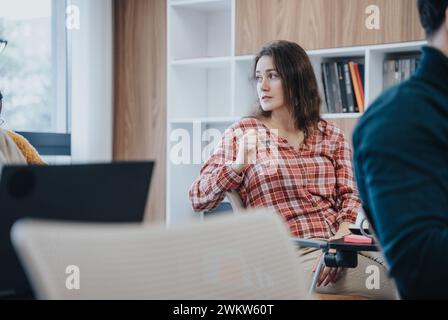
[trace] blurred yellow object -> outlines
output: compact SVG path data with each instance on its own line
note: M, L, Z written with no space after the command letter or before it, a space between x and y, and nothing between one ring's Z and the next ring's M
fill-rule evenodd
M27 139L20 135L12 131L7 131L8 136L12 139L19 149L25 158L27 163L29 164L38 165L42 165L46 164L41 158L39 154L35 148L31 145Z

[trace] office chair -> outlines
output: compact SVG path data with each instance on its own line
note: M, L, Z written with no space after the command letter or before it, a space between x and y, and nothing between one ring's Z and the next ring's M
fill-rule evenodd
M295 248L288 235L287 228L275 212L263 209L248 215L228 215L211 220L186 226L168 228L161 226L86 224L29 220L17 221L11 232L12 242L28 276L37 297L41 299L220 299L309 299ZM79 289L70 289L71 272L79 268Z
M332 267L355 268L357 267L357 256L359 251L379 251L379 248L374 244L369 245L347 244L342 240L333 242L311 239L304 239L292 237L291 239L298 247L305 248L316 248L322 251L322 255L314 273L313 279L309 288L309 295L314 293L320 273L323 267L328 266ZM234 214L239 215L245 211L245 207L239 195L236 190L232 190L225 193L231 204ZM338 250L334 254L331 249Z

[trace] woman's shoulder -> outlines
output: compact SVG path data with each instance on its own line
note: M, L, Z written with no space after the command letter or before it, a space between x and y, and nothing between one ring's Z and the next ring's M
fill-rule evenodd
M323 139L325 140L329 140L336 141L345 140L346 138L343 131L338 127L334 124L323 119L318 122L317 128L318 126L318 130L321 134Z
M319 131L329 138L339 138L344 137L344 132L338 127L334 124L325 120L321 119L317 125Z
M24 137L17 133L13 131L9 130L7 130L6 133L14 142L15 143L19 146L23 146L29 144L29 143Z
M7 135L11 138L22 153L28 163L33 164L44 164L44 162L39 155L37 151L30 143L26 138L19 134L13 131L8 130Z

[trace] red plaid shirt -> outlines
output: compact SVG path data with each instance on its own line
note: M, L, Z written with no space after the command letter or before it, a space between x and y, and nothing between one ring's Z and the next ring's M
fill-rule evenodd
M201 170L200 175L191 187L189 194L194 212L215 209L224 198L226 191L236 189L246 207L254 208L265 207L273 207L285 220L293 235L304 238L328 238L334 235L342 222L355 222L361 204L355 183L352 165L352 151L341 130L326 121L320 121L317 128L299 148L294 148L284 139L279 137L259 120L252 118L247 118L235 124L225 132L223 138ZM266 174L266 162L266 157L260 157L240 175L231 170L231 163L235 161L238 145L237 141L248 129L254 129L258 132L267 132L268 143L275 143L277 157L275 170Z

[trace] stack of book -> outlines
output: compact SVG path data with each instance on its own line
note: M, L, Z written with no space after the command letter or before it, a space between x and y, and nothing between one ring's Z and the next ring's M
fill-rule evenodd
M415 72L420 62L421 53L412 53L405 55L401 54L386 57L384 61L383 70L383 89L385 90L402 82L406 80L412 76Z
M337 60L322 63L322 77L325 95L326 105L326 109L322 110L326 113L353 113L364 112L365 99L364 96L364 63L345 59L343 60Z

